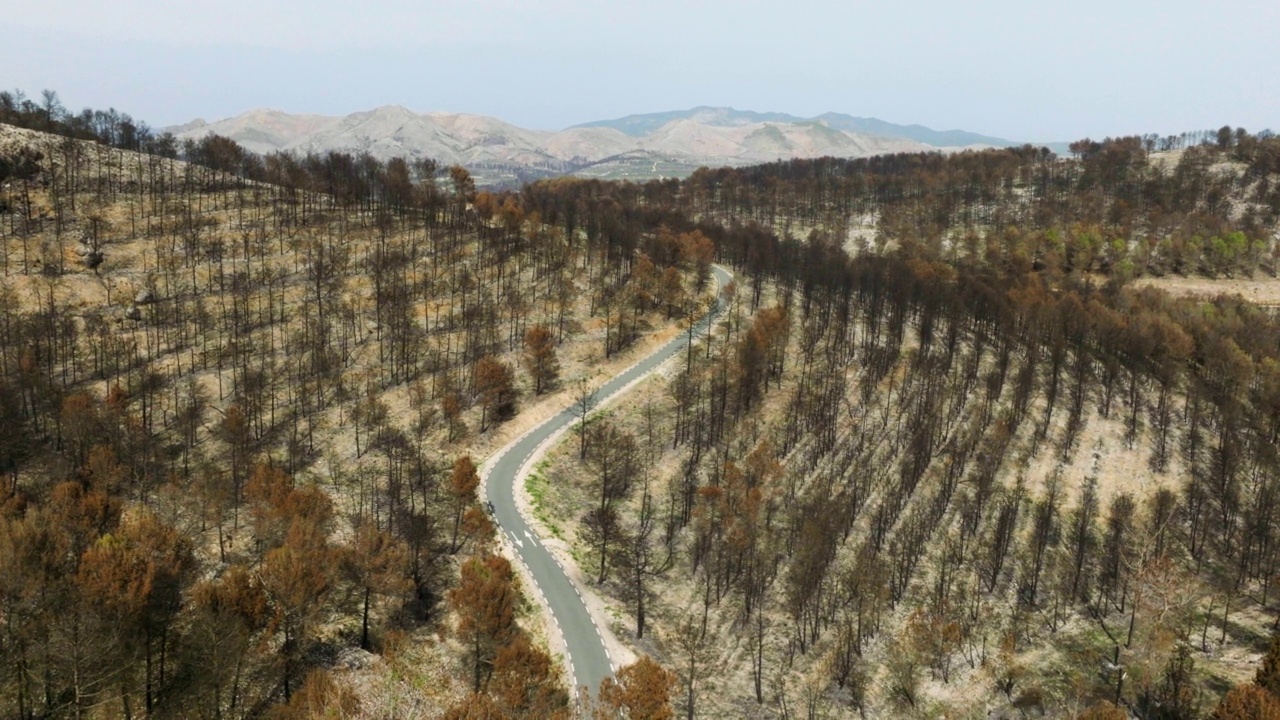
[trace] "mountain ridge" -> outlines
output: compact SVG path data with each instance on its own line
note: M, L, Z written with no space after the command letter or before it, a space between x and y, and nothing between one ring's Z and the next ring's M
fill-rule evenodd
M830 112L807 118L786 113L770 112L763 113L724 106L699 106L686 110L633 114L614 119L587 122L571 127L611 127L628 134L644 135L667 123L681 119L696 119L705 122L727 126L752 122L773 122L794 123L817 122L837 130L912 140L937 147L960 147L980 144L1001 147L1019 146L1025 143L958 129L938 131L920 124L901 125L871 117L858 117L842 113Z
M231 138L249 150L263 154L278 151L368 153L383 160L392 157L427 158L480 170L476 181L493 185L515 183L539 177L573 174L595 177L641 179L686 175L701 166L739 166L773 161L825 156L858 157L901 152L949 151L971 147L1012 146L1013 142L966 131L936 131L920 126L900 126L876 120L829 113L814 118L704 106L682 111L645 114L576 125L557 131L526 129L497 118L469 113L417 112L399 105L385 105L343 116L289 113L264 107L212 122L201 119L166 128L181 140L196 140L213 133Z

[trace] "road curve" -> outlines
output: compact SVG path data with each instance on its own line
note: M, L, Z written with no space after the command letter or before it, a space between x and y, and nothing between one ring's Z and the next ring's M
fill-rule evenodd
M492 504L494 518L534 581L535 588L552 614L551 619L561 633L565 644L572 688L586 686L594 692L603 679L612 675L615 670L598 629L577 588L557 561L544 545L532 525L520 512L515 500L516 488L528 473L531 458L545 446L549 446L578 420L572 405L527 432L495 453L482 469L486 498ZM681 332L677 337L608 381L593 393L591 403L593 410L608 402L659 367L688 345L689 333ZM703 335L724 312L725 304L717 291L713 307L696 325L696 336ZM717 264L712 269L719 288L725 286L733 276Z

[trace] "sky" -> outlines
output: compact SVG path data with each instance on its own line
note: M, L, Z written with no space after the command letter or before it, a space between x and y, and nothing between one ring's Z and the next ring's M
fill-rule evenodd
M418 111L442 110L490 115L527 128L556 129L591 120L709 105L810 116L833 111L944 130L961 129L1022 141L1057 141L1147 132L1169 133L1227 125L1280 130L1280 3L1275 0L948 0L811 1L631 0L190 0L180 3L151 0L0 0L0 85L36 96L45 88L56 90L68 107L116 108L158 127L204 118L211 121L256 108L338 115L394 104Z

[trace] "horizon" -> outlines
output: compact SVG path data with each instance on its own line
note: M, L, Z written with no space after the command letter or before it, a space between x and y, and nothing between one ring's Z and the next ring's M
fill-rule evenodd
M923 1L888 7L826 1L797 7L766 2L614 3L603 7L580 0L551 0L531 9L511 0L485 0L466 6L381 0L357 8L333 2L225 0L218 13L165 6L151 0L123 0L107 8L76 0L50 0L35 6L0 0L6 42L0 50L6 85L34 93L55 89L68 107L115 107L157 128L225 118L266 106L293 114L347 115L387 104L488 116L528 129L557 130L597 120L701 106L742 108L811 117L827 111L1036 143L1151 133L1164 135L1227 125L1255 130L1280 125L1280 96L1269 91L1280 50L1268 35L1280 22L1280 7L1259 1L1183 2L1154 11L1093 1L1026 6L1013 0L991 0L962 7ZM1211 55L1186 52L1211 38L1226 38Z
M398 108L417 115L473 116L495 120L523 129L536 132L553 133L653 115L690 113L701 110L724 110L732 112L791 115L801 122L817 122L825 115L840 115L856 119L887 123L902 127L919 128L939 133L963 133L988 136L1000 140L1029 145L1064 145L1079 140L1102 140L1129 135L1147 136L1153 133L1148 132L1063 138L1040 138L1036 139L997 137L980 129L935 127L913 122L899 122L870 115L862 116L831 110L804 117L782 110L763 110L722 106L700 105L685 108L637 112L624 115L585 121L558 128L531 128L520 126L504 118L474 112L436 109L426 110L415 109L396 103L388 103L344 114L294 112L277 107L265 106L250 108L228 116L215 118L195 117L183 122L166 125L151 125L147 119L130 115L157 131L170 131L196 122L206 126L232 120L257 112L273 112L291 116L312 116L342 118L361 113L370 113L387 108ZM1222 125L1211 124L1204 127L1186 128L1172 132L1154 133L1160 137L1177 136L1189 133L1218 130ZM1271 126L1248 129L1254 133L1275 133ZM783 120L761 120L764 124L788 122ZM35 97L34 93L27 92L28 97ZM128 113L127 109L113 108ZM67 109L72 110L74 106L68 105Z

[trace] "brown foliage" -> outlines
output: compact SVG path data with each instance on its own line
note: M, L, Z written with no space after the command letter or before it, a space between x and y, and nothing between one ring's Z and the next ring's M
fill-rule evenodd
M376 597L393 597L407 592L412 582L405 576L407 551L403 543L395 537L378 529L374 523L366 520L356 525L354 538L346 553L345 564L349 576L362 596L362 621L361 646L366 650L371 648L369 626L371 606Z
M616 718L634 720L672 720L675 716L671 703L671 691L677 680L676 675L645 654L637 661L619 670L616 681L608 677L602 682L600 690L600 708L595 715L600 720Z
M473 689L479 691L482 686L482 671L485 667L492 668L499 650L514 638L518 630L514 615L519 598L514 583L514 575L509 561L498 555L473 556L462 564L460 582L448 595L453 609L458 615L458 633L470 649L473 662Z
M192 595L196 607L218 615L234 618L250 629L264 627L267 621L268 599L261 583L250 570L241 565L231 565L218 579L201 583L194 588Z
M1280 700L1273 695L1257 685L1242 683L1232 688L1222 699L1211 714L1212 720L1280 720Z
M462 455L455 460L450 477L449 490L453 506L453 528L450 546L452 552L456 552L459 548L459 534L466 511L477 502L476 490L479 485L480 479L474 462L469 455Z
M675 266L664 268L659 284L659 294L662 302L666 309L666 315L669 320L684 304L686 297L682 278L679 271Z
M524 337L524 350L523 359L526 370L535 381L535 394L541 394L545 388L554 382L558 376L559 365L556 353L554 333L546 324L536 324L527 330Z
M188 643L193 656L200 663L202 684L197 693L201 706L216 716L221 709L228 708L245 692L242 670L254 654L265 649L269 637L264 634L270 620L269 598L259 579L244 565L232 565L216 579L197 584L191 592L192 622Z
M50 519L58 528L68 545L71 557L77 560L98 537L113 530L119 521L122 503L101 490L86 489L80 483L65 482L55 486L49 505Z
M320 491L311 488L291 491L286 497L284 514L291 521L280 545L267 552L263 559L261 578L272 608L269 630L282 636L280 650L283 661L283 680L286 698L290 695L292 678L298 661L308 648L315 626L326 616L328 609L326 601L334 586L334 574L340 560L337 551L329 545L327 525L331 512L327 499ZM290 507L297 508L297 512L288 512Z
M513 380L513 372L508 364L492 356L484 356L477 361L474 370L475 387L481 398L482 410L481 433L487 429L490 421L501 419L510 409Z
M490 695L480 692L474 692L458 704L450 708L443 716L444 720L509 720L510 716L503 712L495 700Z
M250 502L251 521L255 536L265 549L278 547L290 532L327 536L333 515L332 503L323 491L314 487L295 487L292 478L281 468L266 464L257 464L246 486L246 495Z
M493 676L487 688L510 717L532 720L569 720L569 698L562 681L560 665L554 662L547 653L534 646L527 636L520 634L498 651L494 663Z
M114 451L107 445L94 445L88 452L81 474L89 485L94 488L113 495L119 494L123 490L128 470L118 461Z
M269 713L269 720L341 720L358 716L360 709L360 700L353 689L335 680L331 673L321 668L310 672L297 692L293 694L286 704L278 706Z
M699 230L695 230L689 233L682 234L678 239L680 246L680 260L694 270L696 279L696 289L701 293L710 277L710 267L715 255L715 244Z
M150 514L142 513L124 523L118 534L105 535L83 555L76 581L88 600L121 620L144 621L159 615L169 616L177 611L180 600L179 593L194 565L190 543L172 528Z

